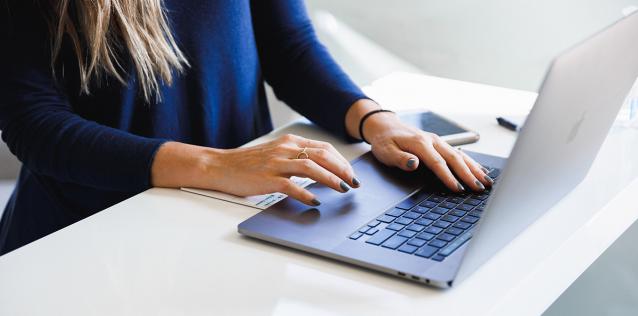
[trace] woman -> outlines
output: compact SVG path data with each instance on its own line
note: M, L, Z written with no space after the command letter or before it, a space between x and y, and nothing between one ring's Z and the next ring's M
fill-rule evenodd
M3 139L23 164L17 186L5 210L0 227L0 254L5 253L110 206L150 187L195 187L216 190L238 195L252 195L280 191L311 206L321 204L310 192L291 183L288 177L295 175L308 177L342 192L361 185L348 162L329 144L292 135L285 136L269 143L247 148L235 148L272 130L264 92L264 80L273 87L278 97L320 126L348 140L369 142L376 157L383 163L410 171L425 163L453 191L466 190L455 175L471 190L481 190L492 181L475 161L443 142L435 135L423 132L402 123L393 113L376 111L381 107L366 97L341 70L318 41L301 0L262 0L256 1L206 0L4 0L2 10L2 81L0 85L0 127Z

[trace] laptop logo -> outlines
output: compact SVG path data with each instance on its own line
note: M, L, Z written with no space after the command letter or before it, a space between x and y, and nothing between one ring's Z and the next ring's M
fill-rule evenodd
M567 139L567 143L571 143L576 137L585 118L587 112L586 111L582 113L579 119L572 127L569 134Z

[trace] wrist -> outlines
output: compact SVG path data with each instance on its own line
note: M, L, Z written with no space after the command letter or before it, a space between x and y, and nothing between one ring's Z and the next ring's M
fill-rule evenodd
M359 132L359 125L363 117L368 113L375 110L381 109L380 105L373 101L368 99L362 99L355 102L349 109L346 115L346 129L349 135L350 136L356 139L361 139L361 136Z
M361 127L362 135L369 144L374 143L376 139L386 131L390 130L394 127L398 126L400 121L397 115L393 112L380 112L372 115L367 118Z
M354 103L346 114L346 128L350 136L357 139L364 140L364 139L371 144L375 137L379 132L384 130L396 123L398 119L395 113L390 111L386 112L380 112L372 113L372 112L381 110L381 106L372 100L366 99L361 99Z

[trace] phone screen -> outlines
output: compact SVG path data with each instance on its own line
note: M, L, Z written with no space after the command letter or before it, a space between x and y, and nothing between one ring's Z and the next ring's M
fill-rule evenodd
M432 112L426 112L402 114L400 116L402 121L425 131L436 134L440 136L453 135L468 132L468 130L464 129L453 122Z

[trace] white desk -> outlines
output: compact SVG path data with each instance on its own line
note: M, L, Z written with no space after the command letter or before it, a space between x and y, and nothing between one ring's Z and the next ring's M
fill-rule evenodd
M0 315L91 315L95 314L154 315L235 315L239 314L310 315L443 314L482 315L489 314L510 315L541 314L638 216L638 208L633 201L638 191L638 163L637 131L614 128L587 179L569 196L535 223L464 282L451 290L441 291L363 269L242 237L236 231L236 225L254 214L256 210L176 190L152 189L0 258ZM514 141L514 134L497 126L494 119L495 115L524 113L532 104L536 94L431 77L396 74L379 80L366 89L372 97L392 108L403 109L427 106L452 117L481 132L482 141L467 147L473 150L506 155ZM333 140L310 125L299 124L289 128L305 136ZM365 151L367 146L335 144L350 158ZM275 137L269 134L260 141Z

